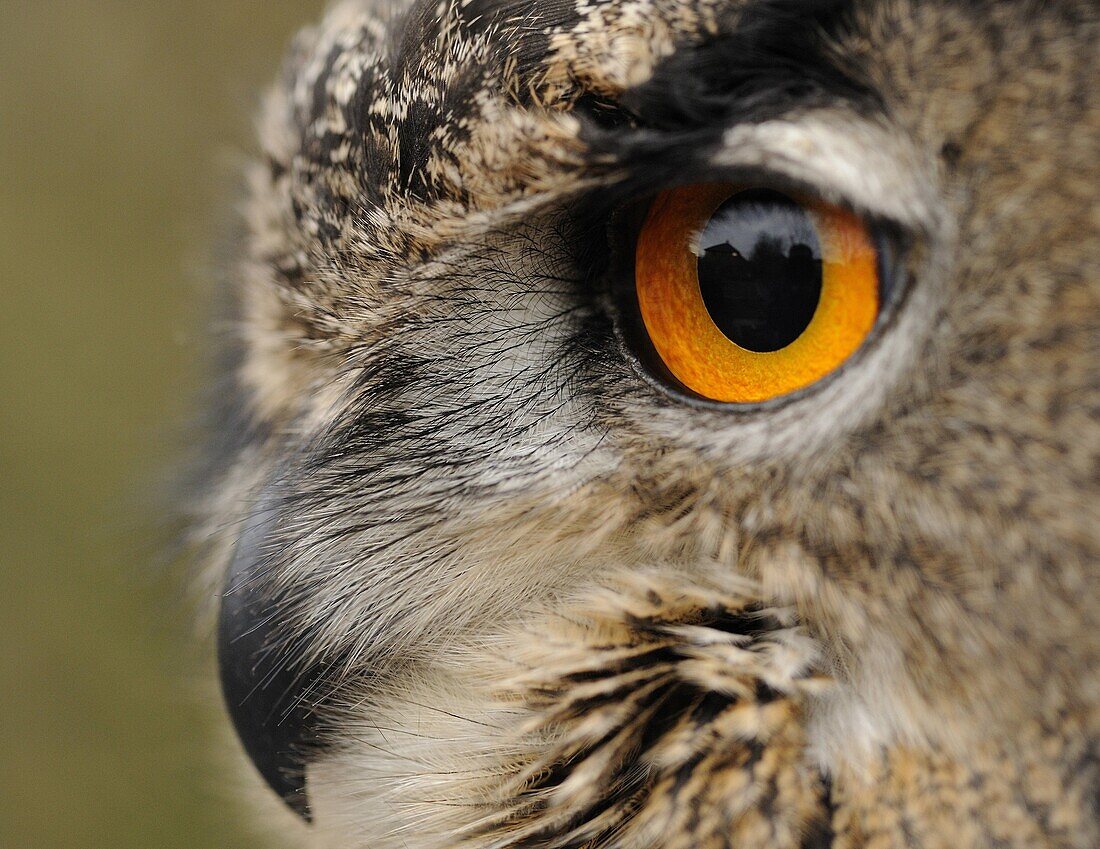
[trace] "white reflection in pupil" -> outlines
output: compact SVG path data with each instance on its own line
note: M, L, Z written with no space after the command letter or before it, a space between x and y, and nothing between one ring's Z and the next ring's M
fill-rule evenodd
M725 336L745 349L762 352L779 350L797 339L809 324L819 301L821 285L821 247L811 220L800 205L783 194L771 190L755 189L738 193L725 202L710 219L699 238L698 275L702 297L712 319Z

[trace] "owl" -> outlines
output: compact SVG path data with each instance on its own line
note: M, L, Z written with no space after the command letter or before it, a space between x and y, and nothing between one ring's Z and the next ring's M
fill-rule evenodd
M301 824L299 846L381 849L1002 849L1100 846L1100 378L1100 85L1100 11L1093 0L828 0L344 0L298 37L265 103L226 275L225 353L200 521L204 581L217 605L218 665L228 714L255 769Z

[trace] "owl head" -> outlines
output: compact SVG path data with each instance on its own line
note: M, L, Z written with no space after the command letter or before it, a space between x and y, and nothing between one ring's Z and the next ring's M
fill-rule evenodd
M302 845L418 849L722 849L1100 846L1100 599L1098 595L1100 460L1100 206L1100 16L1093 2L693 0L350 0L299 36L265 105L229 278L234 307L206 512L207 572L219 604L218 651L227 709L258 772L304 823Z

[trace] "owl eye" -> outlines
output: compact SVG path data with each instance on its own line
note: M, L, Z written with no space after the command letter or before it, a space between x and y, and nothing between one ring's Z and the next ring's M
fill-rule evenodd
M866 339L879 316L881 297L877 255L869 228L855 213L819 200L808 200L769 189L718 184L698 184L666 190L655 198L638 235L634 260L636 297L645 333L664 366L682 386L709 400L736 403L758 403L809 386L837 369Z

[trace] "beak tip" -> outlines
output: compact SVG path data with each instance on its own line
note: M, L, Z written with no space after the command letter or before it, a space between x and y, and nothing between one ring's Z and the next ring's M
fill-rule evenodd
M308 824L313 818L306 787L307 754L321 748L316 713L305 696L315 690L317 671L292 669L285 661L292 651L271 652L281 618L278 603L256 578L262 571L261 543L267 535L264 521L248 526L239 540L222 597L218 629L218 660L223 697L237 733L250 759L271 789Z

